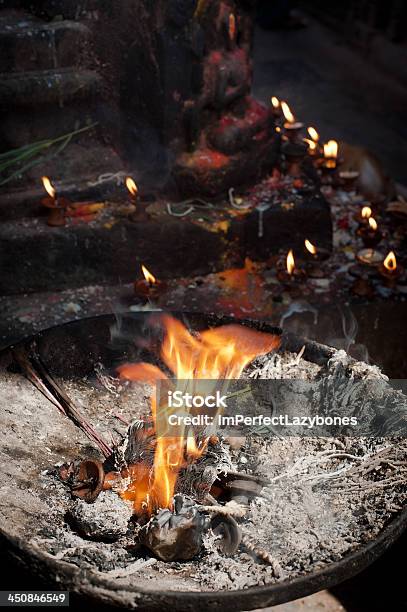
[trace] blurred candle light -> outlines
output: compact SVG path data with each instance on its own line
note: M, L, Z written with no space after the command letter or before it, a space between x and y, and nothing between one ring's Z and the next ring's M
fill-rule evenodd
M286 261L286 265L287 271L290 276L294 273L295 267L295 261L293 251L294 250L290 249L287 255Z
M317 251L316 247L307 239L305 241L305 246L309 253L313 254L311 255L316 255Z
M319 134L315 128L311 126L307 128L307 131L312 141L316 143L319 141Z
M338 142L332 139L323 145L324 157L325 158L324 167L328 169L335 169L337 165L338 146Z

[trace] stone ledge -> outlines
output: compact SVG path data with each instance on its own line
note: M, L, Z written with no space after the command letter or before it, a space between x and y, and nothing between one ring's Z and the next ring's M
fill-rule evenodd
M85 44L89 41L91 34L90 30L83 24L72 21L60 21L48 23L31 23L18 20L14 23L0 24L0 44L4 50L0 57L0 72L17 72L34 70L34 71L66 67L75 65L78 61Z
M7 295L52 289L56 290L96 283L107 284L114 282L130 282L139 276L142 262L159 278L165 278L204 274L238 263L228 253L228 244L223 234L211 232L192 223L169 217L170 218L139 222L119 221L109 229L102 221L61 228L49 228L43 220L28 220L23 222L0 224L0 294Z
M0 104L5 107L27 107L49 105L53 104L57 106L75 100L83 100L95 95L102 89L102 78L96 72L89 70L79 70L67 68L60 69L4 74L0 74Z
M321 247L330 249L332 245L332 229L329 205L321 196L315 195L290 209L274 206L264 213L264 238L258 238L258 211L254 210L242 218L230 217L227 232L219 230L219 221L227 215L227 211L214 209L209 220L203 224L193 217L179 218L168 216L164 204L156 203L147 208L154 215L145 221L133 221L116 217L116 204L96 221L57 228L47 227L45 218L0 223L0 294L5 295L79 287L91 284L110 284L133 281L139 275L142 262L160 279L202 275L235 267L242 267L247 255L256 261L266 261L270 256L291 248L303 251L305 237Z

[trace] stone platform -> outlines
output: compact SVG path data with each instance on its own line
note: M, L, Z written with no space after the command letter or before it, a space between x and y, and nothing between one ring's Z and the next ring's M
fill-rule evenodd
M325 248L332 248L332 230L329 204L320 196L315 194L289 207L275 204L264 212L264 236L258 237L259 212L255 209L239 214L225 202L197 208L183 218L168 214L167 202L159 201L147 205L148 214L144 220L123 216L121 203L107 203L100 216L90 222L79 217L70 219L65 227L49 227L46 222L45 210L41 210L38 201L31 217L0 222L0 294L6 295L49 290L59 290L91 284L111 284L133 281L139 274L141 263L145 264L158 278L176 278L204 274L242 265L248 256L256 261L265 261L272 255L292 248L302 250L305 237Z

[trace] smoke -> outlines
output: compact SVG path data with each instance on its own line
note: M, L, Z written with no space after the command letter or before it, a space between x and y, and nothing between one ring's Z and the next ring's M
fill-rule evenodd
M367 347L363 344L356 342L359 326L356 318L348 304L343 306L337 306L338 314L341 324L343 336L338 338L332 338L330 344L336 348L342 348L353 357L358 360L369 363L369 353Z
M357 341L359 327L357 319L349 305L315 307L304 300L298 300L291 303L283 313L280 318L279 324L285 331L289 331L299 336L311 339L335 348L344 350L355 359L369 363L369 353L366 345Z

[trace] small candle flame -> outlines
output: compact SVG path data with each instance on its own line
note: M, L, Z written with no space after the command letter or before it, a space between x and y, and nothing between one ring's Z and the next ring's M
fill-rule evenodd
M370 229L373 229L371 230L376 231L378 227L378 225L376 221L373 217L369 217L368 221Z
M307 239L305 241L305 246L308 251L312 254L315 255L317 252L317 250L315 246Z
M287 255L286 261L287 271L289 275L292 275L294 271L295 267L295 261L292 249L290 249Z
M288 105L285 101L282 101L281 104L282 111L285 118L288 123L294 123L295 121L295 117L292 113L289 106Z
M317 143L313 140L305 138L303 140L308 146L310 150L311 151L315 151L317 147Z
M271 99L272 106L276 109L280 107L280 103L279 99L275 96L272 96Z
M132 196L136 196L138 192L138 188L136 183L135 182L131 177L127 177L125 183L128 190Z
M307 128L308 133L311 139L316 143L319 141L319 134L315 128L311 126Z
M144 265L142 265L141 268L146 281L148 282L150 286L155 284L157 282L156 279Z
M326 158L335 159L337 158L338 150L338 142L335 140L329 140L328 143L324 144L324 157Z
M372 213L372 209L368 206L364 206L362 209L361 213L361 217L364 219L368 219L371 217Z
M389 271L392 272L396 270L397 266L397 262L395 254L393 251L390 251L386 257L383 262L384 267Z
M42 182L45 189L48 194L51 198L55 198L56 192L56 191L51 182L49 178L45 176L42 177Z
M236 40L235 39L236 33L236 18L234 14L232 12L229 16L229 36L232 41Z

